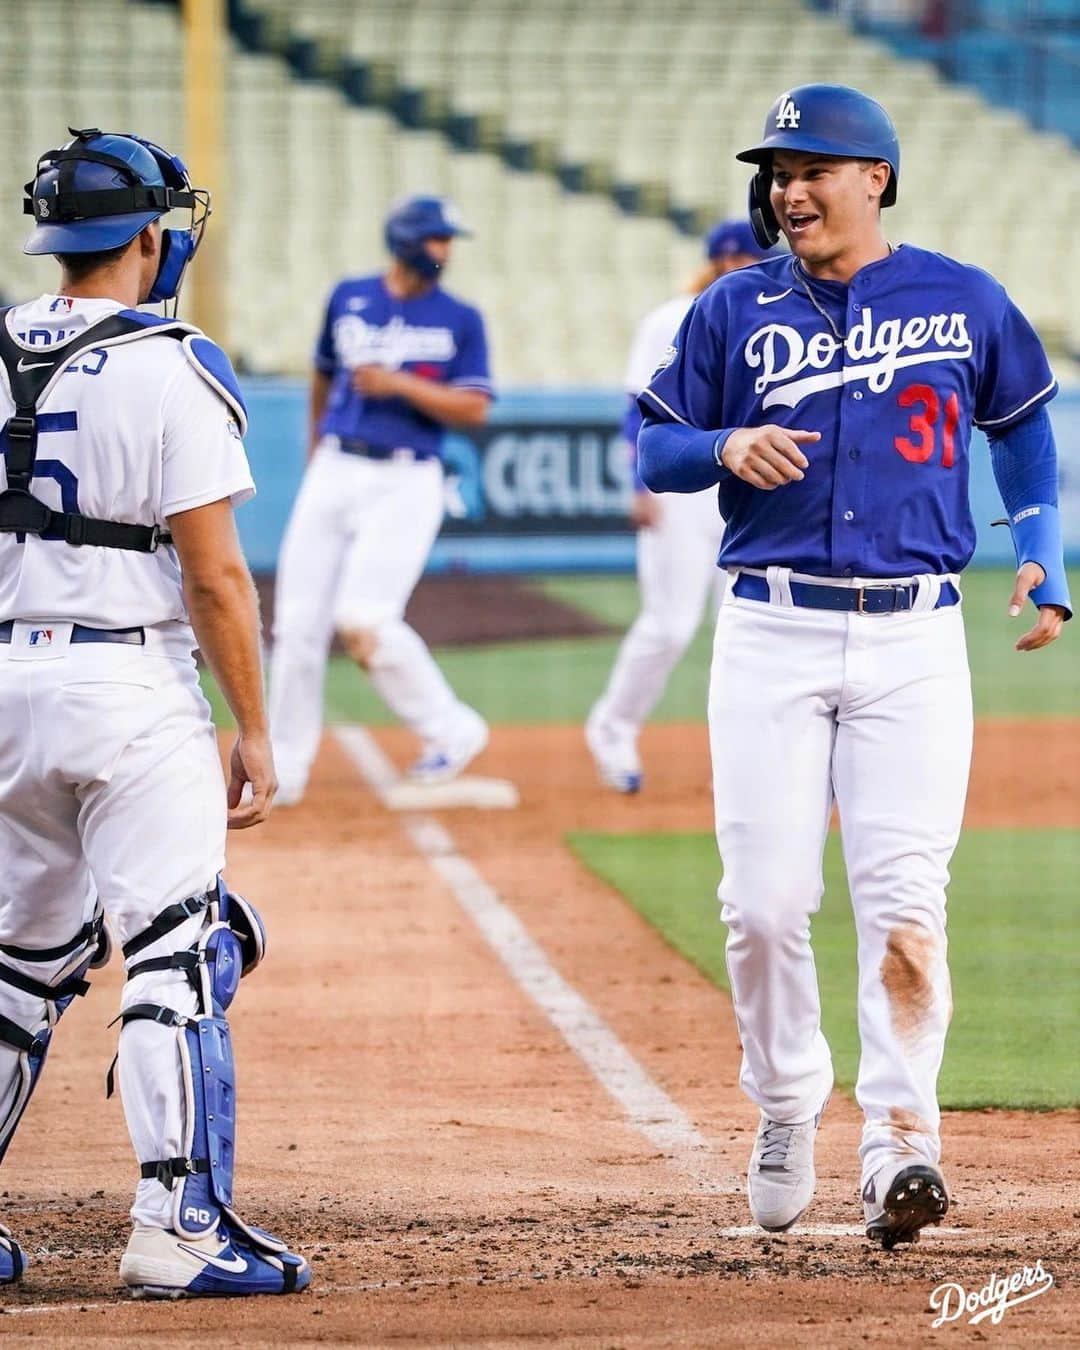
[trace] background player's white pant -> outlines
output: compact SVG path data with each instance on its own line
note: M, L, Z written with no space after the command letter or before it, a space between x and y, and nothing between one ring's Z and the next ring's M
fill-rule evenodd
M821 1030L817 979L810 943L810 921L823 896L822 853L834 799L838 808L858 937L860 1062L856 1095L866 1117L861 1152L864 1179L896 1154L914 1151L919 1161L938 1162L940 1147L936 1083L951 1011L945 930L945 886L964 811L972 738L970 681L960 607L876 616L841 614L739 599L729 591L718 617L709 708L718 845L724 868L719 893L728 930L727 963L743 1051L742 1087L769 1116L784 1122L807 1120L819 1110L833 1082L830 1054Z
M190 656L175 659L132 646L100 644L67 646L68 625L53 625L53 644L34 655L18 638L0 650L0 942L43 950L69 941L92 915L99 894L119 945L141 932L166 905L206 890L224 865L226 812L224 780L209 712ZM128 1128L140 1163L184 1154L182 1080L175 1034L149 1022L131 1024L120 1038L120 1081ZM194 1014L197 1000L182 972L149 972L124 984L122 1007L146 1000ZM0 981L0 1013L34 1033L47 1025L45 1002ZM135 1220L157 1227L170 1227L170 1193L155 1180L141 1180L131 1214ZM205 919L199 914L134 957L136 961L171 953L193 942ZM0 1121L14 1101L17 1053L0 1043ZM35 979L49 983L66 963L21 962L5 956L3 960Z
M692 494L664 494L661 499L662 517L656 526L639 530L637 538L637 572L641 597L641 611L622 641L605 690L597 706L599 719L636 734L662 695L669 676L696 633L710 597L722 598L727 575L715 566L725 524L719 514L715 488Z
M327 655L335 629L365 629L377 634L377 645L367 667L375 687L393 713L427 743L451 742L468 711L455 695L420 636L402 620L407 602L421 575L442 522L444 507L443 471L439 461L372 461L325 445L317 451L307 471L283 542L276 582L274 648L271 665L270 711L276 766L284 790L302 789L316 755L322 727L323 691Z

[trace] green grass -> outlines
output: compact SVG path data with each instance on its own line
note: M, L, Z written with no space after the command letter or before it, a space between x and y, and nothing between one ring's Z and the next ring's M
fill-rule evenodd
M523 642L437 649L436 656L455 689L495 724L581 723L606 682L618 645L618 637ZM1060 642L1040 653L1020 654L1012 650L1014 640L1032 620L1033 610L1013 622L1004 615L1011 589L1011 572L974 570L965 577L965 606L977 712L983 716L1080 716L1080 637L1070 624ZM638 603L636 580L623 576L558 576L538 579L533 583L540 592L576 607L623 632L636 616ZM652 719L659 722L704 721L711 647L710 624L705 622L670 681ZM329 664L326 705L328 719L386 726L393 721L367 680L346 657L334 657ZM220 726L232 722L211 679L203 681ZM1072 574L1073 591L1080 597L1080 574Z
M617 637L508 643L436 650L436 656L455 689L495 724L580 723L603 688L618 645ZM1005 616L1012 574L1002 571L972 571L965 577L965 605L977 710L983 716L1080 716L1080 625L1069 624L1061 641L1041 652L1021 655L1011 650L1014 640L1032 620L1033 610L1014 622ZM638 598L635 579L622 576L560 576L535 579L539 591L582 610L623 632L637 614ZM704 721L711 645L709 623L705 623L671 679L653 721ZM383 725L393 721L365 678L345 657L331 660L327 683L328 718ZM207 680L207 691L221 725L231 725L218 693ZM1080 596L1080 574L1073 574L1073 591Z
M1080 949L1075 939L1076 878L1080 873L1080 831L968 831L955 854L949 898L950 961L955 1009L940 1084L942 1106L969 1109L990 1106L1036 1109L1080 1105ZM590 868L619 891L679 951L720 987L728 988L723 958L724 928L719 919L715 894L720 869L711 835L613 835L581 833L570 836L571 846ZM858 1055L854 929L838 839L832 836L826 852L826 896L813 925L813 941L822 994L823 1025L833 1051L838 1080L847 1089L854 1083Z

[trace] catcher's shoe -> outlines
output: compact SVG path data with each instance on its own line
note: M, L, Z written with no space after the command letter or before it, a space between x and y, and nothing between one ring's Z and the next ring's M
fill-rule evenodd
M9 1229L0 1223L0 1285L10 1284L19 1280L26 1267L26 1258L20 1246L12 1237Z
M623 794L632 795L640 791L643 783L643 772L637 749L637 729L626 723L615 724L604 716L601 705L597 704L590 713L585 724L585 739L600 778L604 784Z
M425 785L434 785L449 781L456 777L486 748L489 738L489 728L484 719L477 713L470 709L467 717L463 717L456 736L448 743L428 743L421 756L408 770L408 780Z
M185 1239L172 1231L136 1224L120 1265L120 1276L135 1298L169 1298L284 1294L302 1291L310 1282L311 1272L305 1260L271 1235L223 1218L220 1228L198 1239Z
M918 1242L920 1230L929 1224L938 1224L948 1211L949 1199L944 1179L938 1169L926 1163L913 1164L907 1159L882 1167L867 1180L862 1191L867 1237L881 1244L886 1251L901 1243Z
M787 1230L800 1218L813 1197L816 1184L814 1148L816 1134L825 1106L809 1121L792 1124L776 1122L762 1112L758 1131L748 1170L748 1193L751 1212L755 1222L768 1231L779 1232Z

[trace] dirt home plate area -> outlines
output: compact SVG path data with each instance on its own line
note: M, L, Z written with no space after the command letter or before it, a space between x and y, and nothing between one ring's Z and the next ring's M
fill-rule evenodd
M729 1001L568 851L567 830L709 829L708 762L703 727L662 726L648 730L649 791L636 800L598 792L578 727L497 728L476 772L514 781L522 798L518 810L389 813L335 735L327 735L308 799L231 842L230 881L259 902L272 933L269 960L244 985L232 1009L241 1100L237 1200L242 1214L285 1235L313 1264L312 1288L300 1297L151 1304L130 1302L117 1285L132 1167L119 1102L103 1100L120 976L116 961L65 1021L40 1091L6 1161L0 1215L19 1235L32 1261L26 1281L0 1298L3 1347L247 1345L721 1346L970 1344L1066 1346L1080 1341L1075 1254L1080 1225L1076 1172L1078 1113L950 1113L943 1130L954 1204L944 1229L886 1255L859 1233L856 1106L835 1093L818 1139L819 1190L805 1227L777 1237L751 1228L741 1182L757 1119L737 1089L738 1045ZM997 723L981 730L968 823L1080 826L1075 724L1050 741L1056 761L1033 764L1015 751L1024 728ZM964 1317L933 1330L929 1294L946 1281L974 1291L1039 1260L1054 1277L1049 1293L974 1327ZM407 737L382 730L366 740L375 757L407 762Z

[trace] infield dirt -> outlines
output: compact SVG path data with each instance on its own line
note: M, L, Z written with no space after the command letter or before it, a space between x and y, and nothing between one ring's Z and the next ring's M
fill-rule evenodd
M930 1231L919 1246L886 1254L853 1235L735 1233L750 1221L741 1193L707 1194L642 1137L504 968L393 816L375 802L342 752L328 739L306 802L231 840L230 881L259 904L271 929L270 956L244 985L232 1010L241 1096L237 1208L285 1236L312 1261L313 1287L299 1298L145 1305L121 1296L115 1272L126 1234L132 1163L118 1102L102 1100L120 973L116 962L65 1020L39 1093L4 1165L0 1215L26 1244L32 1263L23 1286L0 1293L0 1334L4 1345L509 1345L624 1346L941 1345L1000 1339L1001 1345L1066 1346L1080 1339L1075 1255L1080 1219L1074 1167L1080 1114L961 1113L944 1120L945 1163L954 1195L948 1234ZM708 763L703 728L662 726L647 732L648 792L631 800L598 790L576 728L497 729L479 770L514 778L523 793L519 811L445 815L456 845L516 913L552 962L708 1139L716 1178L742 1173L757 1119L737 1089L738 1045L729 1002L564 847L566 830L709 829ZM980 728L969 824L1080 827L1080 723L1041 724L1039 764L1022 755L1023 726L998 722ZM1002 1325L931 1327L930 1291L949 1280L974 1291L1039 1259L1056 1280L1048 1294L1005 1313ZM823 1122L818 1149L819 1189L808 1223L857 1225L857 1108L837 1094ZM379 732L379 742L401 763L410 749L399 732Z

